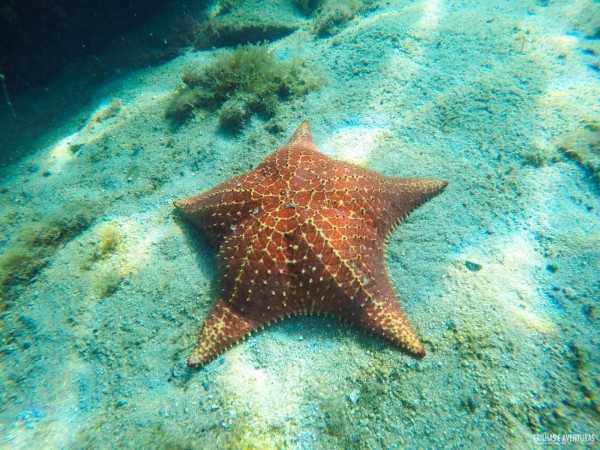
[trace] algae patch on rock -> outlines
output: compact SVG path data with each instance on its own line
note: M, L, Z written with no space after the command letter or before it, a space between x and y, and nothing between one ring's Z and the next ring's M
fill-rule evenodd
M567 157L574 161L586 171L597 188L600 188L600 123L588 123L585 127L573 131L567 134L559 147L559 151Z
M337 0L325 2L317 12L313 24L313 30L316 35L320 37L325 37L334 35L341 31L347 24L361 10L362 4L356 0Z
M182 75L183 86L176 92L166 109L165 117L176 122L185 122L199 109L219 112L219 122L222 127L232 130L240 129L252 115L257 114L265 118L274 116L280 102L289 98L302 95L319 86L319 79L309 74L305 66L298 60L278 61L266 42L259 45L247 45L238 47L235 51L221 53L215 61L204 69L189 68Z
M27 284L50 262L52 256L58 249L90 226L97 214L96 210L85 203L73 203L69 212L56 211L29 223L15 232L12 238L2 249L2 253L0 257L0 310L6 309L7 305L5 301L13 297L12 291L14 287Z

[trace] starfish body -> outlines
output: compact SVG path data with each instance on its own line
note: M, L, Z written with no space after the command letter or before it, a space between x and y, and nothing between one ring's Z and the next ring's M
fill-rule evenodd
M319 152L313 142L308 122L304 121L285 145L264 159L254 170L237 176L197 196L173 202L177 209L190 221L205 232L218 251L222 292L204 322L198 342L187 362L188 367L205 365L226 349L264 325L295 314L322 314L336 316L390 341L414 355L425 357L424 348L401 308L389 280L384 263L385 240L395 225L417 207L444 189L448 182L429 179L387 177L349 163L334 160Z

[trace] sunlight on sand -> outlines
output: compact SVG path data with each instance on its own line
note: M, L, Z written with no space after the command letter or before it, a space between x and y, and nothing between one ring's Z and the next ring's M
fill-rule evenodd
M117 98L111 101L103 100L92 114L84 126L74 133L60 140L51 147L43 164L45 169L54 173L61 172L69 162L76 158L78 153L83 146L91 144L107 136L114 135L135 117L142 114L155 104L164 100L172 92L143 92L126 105L122 104Z
M337 131L331 137L322 147L324 153L334 158L354 163L355 164L362 165L366 163L374 149L378 148L382 137L387 133L384 129L364 126L348 126Z
M536 250L533 236L526 231L500 236L465 249L456 257L460 261L475 261L482 266L480 271L469 271L463 263L450 267L449 274L457 289L463 292L451 294L457 296L467 296L482 305L493 305L502 309L504 318L509 325L537 332L552 332L556 330L551 319L546 317L544 310L546 300L539 288L539 283L536 279L536 272L544 268L544 257Z

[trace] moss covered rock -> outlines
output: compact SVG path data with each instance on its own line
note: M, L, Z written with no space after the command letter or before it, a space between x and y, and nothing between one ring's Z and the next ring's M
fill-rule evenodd
M187 121L199 108L218 112L220 124L225 128L238 129L243 126L248 118L254 114L267 118L274 116L280 102L290 97L302 95L318 87L319 83L317 78L309 74L305 67L298 60L278 61L266 43L241 46L232 52L224 52L210 65L200 70L187 69L182 76L183 85L174 95L165 112L166 117L177 122Z

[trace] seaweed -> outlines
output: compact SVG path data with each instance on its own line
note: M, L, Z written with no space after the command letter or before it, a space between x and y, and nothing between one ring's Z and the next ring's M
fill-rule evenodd
M579 129L571 131L564 136L561 143L558 148L559 152L580 166L588 175L595 188L600 189L600 123L591 121L589 122L584 122L584 126Z
M109 258L119 250L124 240L124 236L119 225L111 221L101 225L94 230L91 244L85 247L85 252L78 261L78 269L86 271L91 269L93 265L99 261L105 260Z
M26 225L19 231L15 233L13 238L3 248L0 257L0 311L7 307L6 301L12 297L12 291L16 286L28 284L49 262L54 253L64 244L72 239L78 234L89 227L95 216L96 212L85 204L80 205L74 205L71 214L64 215L59 212L50 214Z
M359 11L362 5L358 0L333 0L325 3L320 7L313 22L313 31L317 36L322 37L331 36L339 32Z
M122 227L115 221L107 221L99 225L89 233L87 238L80 242L80 250L72 260L78 271L89 272L84 275L91 280L91 290L100 300L109 297L117 291L130 271L125 258L126 251L126 236Z
M187 121L198 110L219 111L219 121L221 126L233 130L241 129L251 115L257 114L265 118L274 116L280 102L288 98L302 95L320 85L316 78L309 75L301 63L296 59L289 61L277 61L267 42L261 44L240 46L232 52L222 52L213 63L202 69L187 69L182 75L183 86L177 91L166 108L165 117L179 123Z
M87 126L91 126L95 123L103 122L115 116L119 113L123 106L122 102L118 99L113 99L110 104L101 107L92 115L88 121Z
M119 226L113 222L109 222L98 228L96 232L98 240L94 255L96 259L103 259L115 252L120 243L123 241L123 235Z

